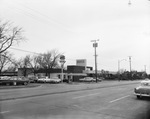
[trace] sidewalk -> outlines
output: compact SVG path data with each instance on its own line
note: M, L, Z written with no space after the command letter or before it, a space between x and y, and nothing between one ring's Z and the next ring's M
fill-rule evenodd
M12 89L25 88L31 88L40 86L40 84L34 84L32 83L28 85L24 85L12 86L6 86L0 85L0 90L8 89Z
M37 87L31 88L32 87L28 88L10 89L3 89L5 90L0 89L0 101L13 100L25 98L28 98L42 96L64 93L80 91L87 90L89 90L101 88L111 87L125 85L135 84L139 84L140 81L139 80L137 81L108 81L104 81L97 83L79 83L65 84L67 83L59 84L45 84Z

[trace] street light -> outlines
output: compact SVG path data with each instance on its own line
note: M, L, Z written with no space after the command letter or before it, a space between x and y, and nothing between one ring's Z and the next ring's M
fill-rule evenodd
M118 72L120 75L120 64L122 61L126 61L126 59L121 59L123 60L118 60Z
M61 80L63 84L63 77L64 79L63 72L64 64L66 61L65 60L65 56L63 55L60 56L61 69Z
M131 5L131 1L129 0L128 5Z
M118 60L118 74L119 78L118 76L119 80L119 82L122 78L122 76L120 74L120 64L122 61L126 61L126 59L121 59L123 60ZM120 76L121 76L121 77L120 78Z
M97 58L96 49L98 46L97 40L98 42L99 40L100 39L96 40L91 40L91 42L94 42L93 45L95 52L95 56L94 54L95 58L95 71L96 83L97 81Z
M144 65L144 70L146 74L146 65Z

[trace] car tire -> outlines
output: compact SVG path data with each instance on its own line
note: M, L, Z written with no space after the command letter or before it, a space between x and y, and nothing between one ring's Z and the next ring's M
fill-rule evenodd
M137 99L141 99L141 96L137 95Z

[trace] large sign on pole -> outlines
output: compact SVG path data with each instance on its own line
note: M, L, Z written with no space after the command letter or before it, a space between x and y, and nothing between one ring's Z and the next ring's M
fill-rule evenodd
M98 43L93 43L93 47L98 47Z
M77 59L76 61L76 65L79 66L85 66L86 68L87 64L87 60L85 59Z

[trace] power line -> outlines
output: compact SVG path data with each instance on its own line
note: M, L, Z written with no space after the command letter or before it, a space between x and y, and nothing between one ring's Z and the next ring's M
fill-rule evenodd
M24 52L35 54L40 55L42 53L38 53L34 52L21 49L12 47L9 48L11 49Z
M16 7L14 8L20 11L23 11L24 15L25 15L34 19L34 20L38 20L38 21L43 23L47 25L47 23L51 25L53 24L51 23L53 23L60 26L60 24L63 28L64 29L68 31L70 31L70 29L66 27L70 27L69 26L55 19L50 17L51 16L47 16L47 15L40 12L39 11L29 7L21 4L20 3L16 3L19 5L24 7L25 8L27 9L25 10L26 9L21 9ZM10 4L15 4L13 2ZM43 22L45 21L48 23Z
M21 6L25 7L27 9L34 12L34 13L38 14L43 17L46 18L48 21L51 21L57 24L63 25L63 26L68 27L69 26L59 21L58 20L46 15L46 14L44 14L38 11L37 9L34 9L27 6L23 4L20 4ZM19 4L19 3L18 3Z

